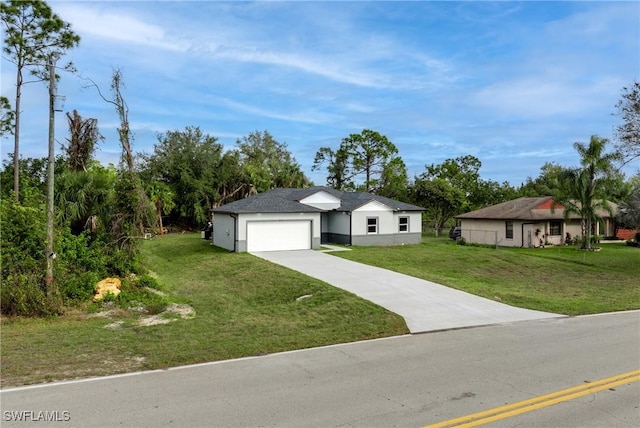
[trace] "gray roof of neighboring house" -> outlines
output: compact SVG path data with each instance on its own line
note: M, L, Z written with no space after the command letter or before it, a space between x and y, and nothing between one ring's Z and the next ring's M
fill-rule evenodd
M420 207L381 196L363 192L345 192L322 186L316 186L308 188L280 188L232 202L212 210L213 212L226 213L258 213L262 212L271 213L316 212L324 212L328 210L316 208L299 202L299 201L320 191L324 191L341 200L341 207L336 211L352 211L372 201L376 201L388 206L393 210L410 211L424 211L424 208Z
M550 208L537 208L544 204L548 205L553 198L549 196L541 197L524 197L494 205L467 213L455 216L456 219L475 219L498 220L529 220L533 221L550 220L559 220L564 219L564 208L560 205L552 211ZM610 217L609 213L602 209L598 209L597 214L601 217ZM579 218L579 216L572 213L568 218L575 219ZM610 202L614 213L617 205Z

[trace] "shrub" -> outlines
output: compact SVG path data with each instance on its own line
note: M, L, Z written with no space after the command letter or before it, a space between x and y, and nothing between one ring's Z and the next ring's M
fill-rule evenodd
M144 307L148 313L152 307L151 312L160 307L159 312L162 312L170 302L169 298L164 295L150 291L143 287L151 287L155 284L153 288L157 288L157 281L153 278L144 274L143 276L133 279L130 277L122 279L121 292L118 297L118 306L124 309L135 307Z
M137 282L137 286L142 288L146 287L154 289L160 289L160 285L159 284L155 278L149 275L143 275L138 278Z
M41 286L43 282L42 276L31 273L13 276L9 276L3 280L3 284L0 290L0 302L1 312L6 315L17 316L47 316L61 314L61 303L59 299L48 297Z
M94 294L94 287L101 279L99 275L94 272L83 272L75 275L68 275L63 281L60 286L60 291L63 298L71 300L89 300Z
M0 236L2 249L1 254L2 278L5 279L10 275L24 274L44 270L44 245L43 238L45 227L45 211L43 206L23 206L16 203L11 197L3 200L0 206L0 222L2 229Z
M123 277L131 273L139 273L145 271L142 267L141 258L137 243L133 242L129 246L119 249L111 246L107 259L106 268L110 275Z

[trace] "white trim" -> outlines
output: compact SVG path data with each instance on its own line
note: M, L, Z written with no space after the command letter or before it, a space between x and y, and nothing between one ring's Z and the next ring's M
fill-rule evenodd
M353 212L362 211L393 211L392 208L378 201L372 200L353 210Z
M379 234L379 217L368 216L367 218L366 216L366 234ZM372 232L368 230L370 226L374 226L376 230ZM369 224L369 220L375 220L375 225L371 225Z
M404 216L398 216L398 228L397 233L409 233L410 227L410 218L407 214L406 216L402 215ZM401 221L402 219L406 219L406 223L402 225ZM407 228L404 230L402 230L402 226L404 226Z

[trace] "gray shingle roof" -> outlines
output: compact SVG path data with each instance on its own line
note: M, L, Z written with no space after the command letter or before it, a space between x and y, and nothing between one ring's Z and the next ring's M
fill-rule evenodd
M213 212L226 213L281 213L304 212L323 212L324 210L300 203L292 199L290 191L296 189L276 189L271 191L235 201L212 210Z
M342 201L342 205L337 211L352 211L372 201L376 201L388 206L393 210L412 211L425 211L421 207L365 192L345 192L322 186L317 186L303 189L293 188L280 188L232 202L212 210L213 212L228 213L257 213L261 212L270 213L313 212L324 212L324 210L300 203L299 201L320 191L324 191L334 196Z

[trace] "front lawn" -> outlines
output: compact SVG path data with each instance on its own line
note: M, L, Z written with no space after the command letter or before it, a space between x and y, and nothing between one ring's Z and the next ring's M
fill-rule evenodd
M48 319L3 318L1 326L1 387L175 366L270 353L403 334L409 332L402 318L354 295L304 275L247 254L234 254L211 246L199 238L199 234L160 236L144 243L144 251L148 266L171 301L195 309L194 318L173 316L176 320L167 324L143 326L138 323L145 313L117 310L105 316L94 316L78 311L70 311L64 316Z
M431 281L515 306L570 315L579 315L627 310L640 308L640 249L617 243L601 244L602 250L598 252L584 252L569 246L563 246L540 249L499 248L459 245L447 238L424 238L422 245L383 247L354 247L353 251L333 253L337 256L377 266Z
M144 326L138 323L145 313L117 310L98 316L75 310L60 317L47 319L3 318L1 324L1 371L2 387L168 367L403 334L409 332L402 318L342 290L247 254L237 254L214 248L194 234L176 234L145 241L144 250L148 267L159 282L168 300L194 309L195 317L170 316L176 320L167 324ZM627 310L640 308L640 249L618 244L605 244L600 252L585 253L568 246L541 249L493 248L458 245L444 238L427 238L421 245L385 247L355 247L352 251L336 252L332 255L386 268L521 307L571 315Z

